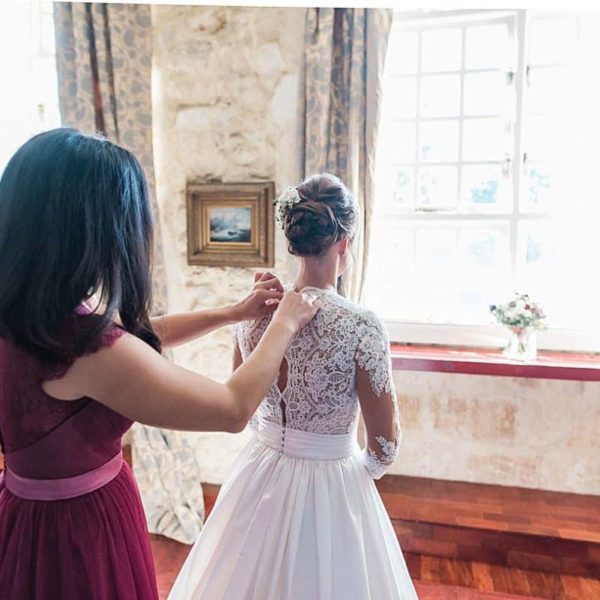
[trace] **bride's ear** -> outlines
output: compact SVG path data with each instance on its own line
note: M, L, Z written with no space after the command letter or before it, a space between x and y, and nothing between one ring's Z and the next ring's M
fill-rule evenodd
M347 253L349 246L349 239L347 238L343 238L343 239L339 241L338 254L339 252L340 257L343 256Z

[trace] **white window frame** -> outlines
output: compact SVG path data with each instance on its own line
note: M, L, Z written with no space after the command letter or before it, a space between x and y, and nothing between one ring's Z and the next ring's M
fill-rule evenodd
M525 183L524 170L526 156L523 136L525 93L530 16L530 10L474 10L395 12L392 27L406 31L412 29L422 29L424 25L443 26L458 23L475 22L480 23L504 21L514 19L517 51L512 69L515 87L515 103L513 146L510 163L513 191L511 212L479 213L435 213L435 221L489 222L508 223L511 267L515 274L518 257L518 231L519 224L547 219L549 215L533 212L520 212L520 205ZM431 323L385 319L391 341L398 343L420 344L465 347L497 348L506 344L506 329L499 325L470 325L446 323ZM586 332L556 328L549 328L538 333L538 347L543 350L585 352L600 352L600 336L595 332ZM432 212L396 210L384 213L386 219L404 222L432 221ZM463 36L463 46L461 75L465 72L465 36ZM461 104L463 97L465 80L461 77ZM544 14L564 14L566 11L544 11ZM462 161L459 148L459 164L468 164L469 161ZM461 113L459 123L465 117ZM461 173L459 168L459 191ZM462 145L462 135L458 143Z

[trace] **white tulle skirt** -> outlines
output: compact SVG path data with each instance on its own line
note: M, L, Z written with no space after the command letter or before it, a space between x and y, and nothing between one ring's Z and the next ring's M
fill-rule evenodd
M394 531L377 490L362 461L355 435L322 435L287 429L271 424L263 424L254 438L238 457L228 481L222 488L214 508L174 584L168 600L404 600L417 598Z

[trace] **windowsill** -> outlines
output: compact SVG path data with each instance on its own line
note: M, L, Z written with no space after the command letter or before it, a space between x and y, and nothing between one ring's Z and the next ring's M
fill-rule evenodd
M536 361L525 363L507 360L500 351L480 348L462 348L427 345L411 345L391 344L393 370L414 371L513 377L581 381L593 381L600 382L600 355L585 353L558 352L540 351Z
M450 350L463 348L486 354L499 354L498 349L506 345L507 331L505 327L495 324L486 325L450 323L435 323L386 320L385 323L389 338L397 341L398 345L445 348ZM542 353L570 357L574 354L581 357L582 361L587 363L588 358L600 353L600 327L595 324L583 330L552 328L536 332L538 347Z

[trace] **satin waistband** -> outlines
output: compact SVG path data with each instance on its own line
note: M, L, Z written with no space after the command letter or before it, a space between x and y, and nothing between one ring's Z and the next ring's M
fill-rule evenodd
M262 422L254 430L255 435L262 443L287 456L312 460L334 460L348 457L360 451L357 440L356 431L348 434L333 435L329 434L320 434L282 427L274 423Z
M106 485L118 475L123 465L123 457L120 451L116 456L103 465L93 470L73 477L57 479L34 479L22 477L14 473L7 467L4 474L5 486L10 492L21 499L39 501L48 501L70 499L90 493Z

